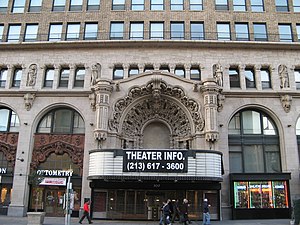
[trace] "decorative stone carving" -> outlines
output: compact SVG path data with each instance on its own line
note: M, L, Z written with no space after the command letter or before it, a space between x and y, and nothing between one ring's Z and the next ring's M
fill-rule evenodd
M282 108L283 107L285 112L287 113L290 112L292 100L292 96L286 94L286 95L281 96L281 100L280 98L282 104Z
M13 168L15 164L17 148L18 140L18 134L14 133L0 133L0 146L1 150L3 153L5 158L8 162L11 167Z
M48 156L53 153L60 155L67 153L71 159L74 164L78 165L82 172L83 166L84 144L84 135L63 135L41 134L35 134L35 140L34 147L32 157L31 167L35 169L38 168L39 164L45 162Z
M26 86L34 86L36 82L37 72L37 65L35 64L31 64L29 67L29 68L27 76L27 81Z
M176 126L179 130L174 132L183 135L190 134L190 130L186 127L190 126L188 119L183 110L174 102L170 101L171 99L175 99L183 104L189 112L192 118L195 128L194 126L196 132L202 131L204 127L204 121L201 113L199 104L194 100L187 97L184 91L180 87L168 85L158 76L154 76L148 84L130 89L127 96L115 103L113 114L113 118L109 120L109 129L112 131L121 132L119 126L121 122L121 117L125 109L131 105L135 101L139 98L147 96L148 98L142 102L140 102L133 107L127 115L123 125L125 125L126 129L122 131L129 134L129 130L133 131L133 126L135 126L138 130L140 125L148 118L159 118L168 121L173 127L173 120L175 120L182 123L182 129ZM171 116L171 111L175 110L178 114ZM130 115L137 117L132 125L129 124L132 123L133 119ZM139 112L141 114L134 115Z
M219 112L221 112L223 108L223 104L225 101L225 96L223 94L219 93L217 97L217 107L218 105L217 110Z
M283 88L288 88L289 86L289 80L287 66L281 64L280 66L279 64L278 71L280 79L280 86L283 90Z
M89 95L90 105L93 111L97 110L96 109L96 97L95 93L92 93Z
M221 87L223 87L223 71L222 66L218 63L219 64L215 64L213 67L213 75L215 80L218 86L219 85Z
M97 64L92 65L91 70L92 68L91 77L91 86L95 85L97 82L97 78L98 80L101 76L101 66L98 62Z
M32 93L26 93L24 96L24 101L26 110L28 111L30 110L32 106L36 95Z

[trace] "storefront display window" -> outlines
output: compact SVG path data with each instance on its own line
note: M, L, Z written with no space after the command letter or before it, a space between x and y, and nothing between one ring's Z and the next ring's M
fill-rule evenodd
M244 182L234 182L234 207L237 208L288 208L288 199L287 186L286 181L251 181L247 182L243 181Z

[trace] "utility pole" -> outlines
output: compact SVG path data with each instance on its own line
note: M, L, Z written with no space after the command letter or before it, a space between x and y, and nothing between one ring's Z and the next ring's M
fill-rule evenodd
M70 204L73 202L71 198L75 196L73 196L72 183L69 181L71 180L71 176L69 176L68 179L67 185L67 189L65 195L65 206L64 204L65 212L65 225L70 225L70 219L72 211L73 206Z

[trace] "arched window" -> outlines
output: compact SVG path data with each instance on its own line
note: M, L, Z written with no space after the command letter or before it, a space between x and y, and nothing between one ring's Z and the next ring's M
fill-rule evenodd
M0 108L0 132L17 132L20 125L19 119L15 112L10 109L6 108L2 108L1 110Z
M276 173L281 172L280 153L278 132L274 122L264 113L254 110L248 110L250 109L241 111L234 115L229 124L229 148L230 170L231 173Z
M77 133L84 133L85 131L84 123L83 119L75 110L68 108L59 108L61 109L56 109L51 111L44 116L40 122L37 129L37 133L64 133L68 134Z

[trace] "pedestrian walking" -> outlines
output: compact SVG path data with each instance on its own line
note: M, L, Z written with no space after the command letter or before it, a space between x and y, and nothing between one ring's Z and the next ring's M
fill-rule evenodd
M174 223L176 218L178 218L179 221L180 219L180 215L179 211L180 213L179 207L179 203L178 199L176 199L173 205L173 212L172 219L172 223Z
M84 209L83 214L79 222L81 225L82 223L82 222L84 219L86 217L89 223L90 224L94 223L91 221L90 214L90 205L91 201L89 200L87 200L84 204L83 211Z
M185 199L184 198L183 203L180 207L180 222L184 224L185 225L187 225L188 219L188 201L189 200Z
M171 224L170 219L171 212L170 205L171 200L169 198L163 208L163 221L164 225L169 225Z
M203 225L208 225L212 224L210 222L210 215L209 210L210 204L208 203L208 199L205 198L203 204Z

